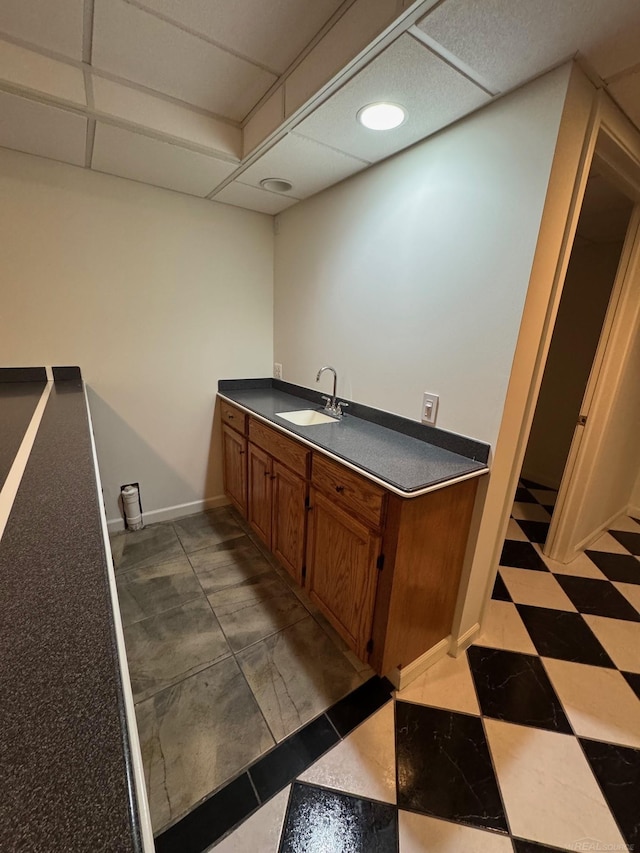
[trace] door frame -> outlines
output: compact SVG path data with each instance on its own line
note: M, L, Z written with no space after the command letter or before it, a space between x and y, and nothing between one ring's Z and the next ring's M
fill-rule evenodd
M629 222L615 278L593 362L580 409L580 418L576 426L564 470L546 542L543 549L545 555L562 563L568 563L600 532L600 528L589 533L587 537L577 541L575 530L578 514L586 498L585 486L594 460L589 450L595 436L600 435L606 422L608 411L607 401L615 394L616 382L611 386L607 381L619 362L625 339L634 333L637 317L637 307L633 306L640 258L640 205L636 203Z
M478 634L492 590L531 427L591 164L597 147L599 156L616 176L640 198L640 133L616 106L606 93L597 87L575 61L571 71L541 222L500 428L483 506L478 506L472 522L472 552L468 556L461 587L464 591L459 601L453 628L452 652L457 654L472 642Z

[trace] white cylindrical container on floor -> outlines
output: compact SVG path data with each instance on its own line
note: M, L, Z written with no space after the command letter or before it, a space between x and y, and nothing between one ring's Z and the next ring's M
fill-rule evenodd
M140 509L139 492L137 487L129 485L121 490L123 504L123 508L126 520L127 526L129 530L138 530L143 528L142 516Z

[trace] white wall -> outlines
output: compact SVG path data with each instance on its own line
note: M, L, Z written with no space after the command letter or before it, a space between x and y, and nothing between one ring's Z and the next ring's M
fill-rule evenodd
M585 244L578 243L573 247L537 404L522 471L523 476L555 489L559 488L606 312L622 249L622 242Z
M2 290L0 305L0 365L79 364L88 385L108 518L118 517L117 500L120 484L139 480L145 512L222 496L220 454L211 434L217 378L270 375L272 362L273 302L273 238L271 217L166 191L0 148L0 246Z
M275 360L283 363L284 379L312 386L319 366L329 363L338 370L338 394L416 419L420 418L422 395L425 390L440 394L438 426L494 443L497 437L528 282L569 72L563 67L407 151L278 215L275 266Z

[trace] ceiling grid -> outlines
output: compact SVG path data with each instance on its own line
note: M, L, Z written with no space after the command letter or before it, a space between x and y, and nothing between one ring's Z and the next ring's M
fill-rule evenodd
M524 5L505 0L285 0L272 5L257 0L97 0L2 0L0 7L0 145L218 201L273 214L405 148L575 55L582 57L628 117L640 128L640 4L635 0L530 0ZM396 130L377 135L357 123L359 108L383 98L403 105L408 117ZM264 190L259 181L274 177L290 179L294 188L285 194Z

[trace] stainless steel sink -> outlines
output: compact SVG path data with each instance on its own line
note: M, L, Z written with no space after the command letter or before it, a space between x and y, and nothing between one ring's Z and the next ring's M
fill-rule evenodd
M306 426L330 423L337 423L338 419L325 414L316 410L309 409L290 412L285 412L275 413L280 417L294 424L301 426Z

